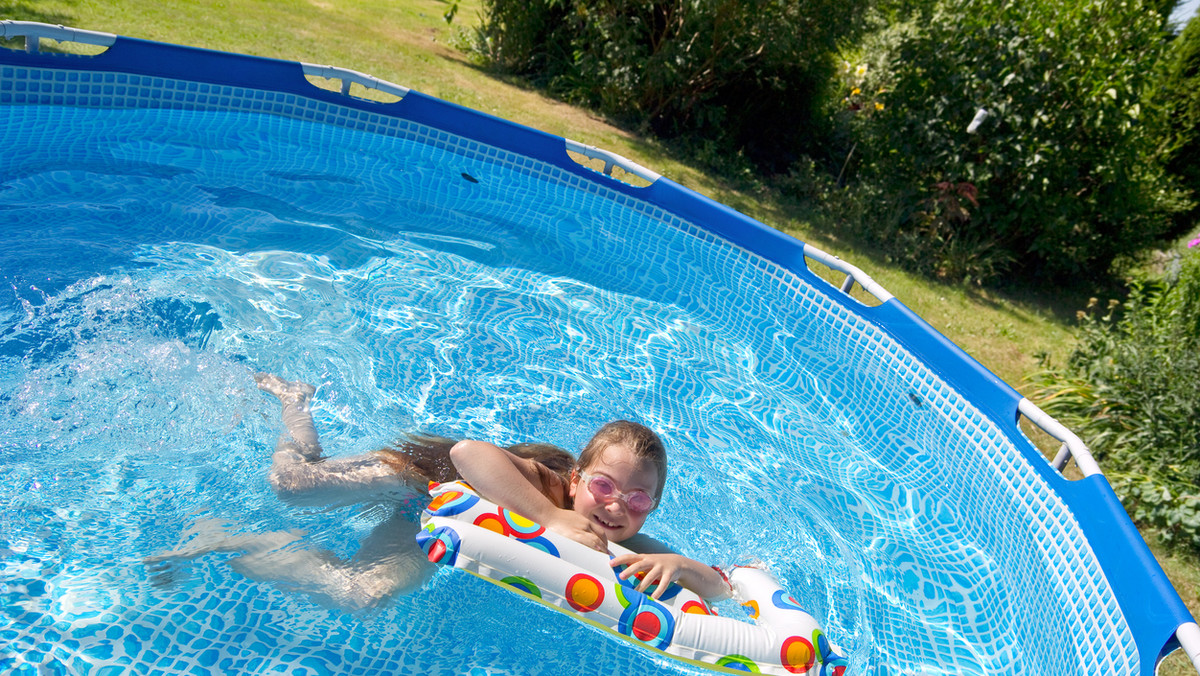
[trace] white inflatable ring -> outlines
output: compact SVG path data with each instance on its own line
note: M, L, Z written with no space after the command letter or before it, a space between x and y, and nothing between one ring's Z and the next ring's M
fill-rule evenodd
M810 676L843 676L848 661L836 654L814 618L799 607L773 576L759 568L737 567L728 575L735 599L745 606L756 624L716 615L707 602L674 583L658 601L636 590L637 580L620 580L609 563L612 557L629 552L618 545L609 545L612 556L591 549L482 498L463 482L430 485L432 500L422 516L423 527L416 538L431 562L462 569L609 631L629 641L683 661L719 671L738 673L803 674Z

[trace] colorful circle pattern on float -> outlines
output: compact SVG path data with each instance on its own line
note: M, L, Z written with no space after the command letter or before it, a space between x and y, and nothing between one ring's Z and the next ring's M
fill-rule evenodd
M521 515L507 509L501 508L499 513L506 527L506 533L519 539L531 539L539 536L547 530L539 524Z
M783 642L780 652L780 662L787 672L801 674L805 673L812 667L816 660L816 654L812 643L803 637L791 636Z
M480 499L477 495L457 490L452 490L437 494L425 510L434 516L453 516L466 511L475 505Z
M675 621L671 612L664 606L637 590L615 586L619 602L625 608L617 622L617 632L637 639L656 649L665 650L671 643L674 637Z
M838 656L823 632L818 629L814 631L812 643L817 651L817 657L822 663L821 676L844 676L848 665L845 658Z
M761 671L757 664L752 660L741 655L732 654L719 658L715 663L717 666L736 671L743 671L749 673L760 673Z
M560 557L559 550L550 540L542 536L546 530L543 526L507 509L500 508L495 512L486 512L477 516L473 521L474 525L519 541L538 550L556 557Z
M593 576L582 573L578 573L572 576L568 582L565 591L565 596L570 606L578 612L591 612L600 607L604 600L605 594L604 585Z
M500 581L516 589L539 599L543 598L540 588L533 582L527 578L515 575L502 578Z
M459 536L453 529L446 527L437 527L430 529L424 529L418 533L416 539L430 562L453 566L457 558L460 542Z
M548 538L538 537L518 539L518 541L529 546L556 557L560 557L560 553L553 543Z
M775 607L787 610L794 610L804 612L804 610L795 599L783 590L776 590L772 596L772 602Z

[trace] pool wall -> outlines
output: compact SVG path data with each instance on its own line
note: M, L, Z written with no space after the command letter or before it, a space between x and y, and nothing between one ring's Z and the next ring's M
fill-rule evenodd
M481 153L490 148L531 158L531 165L544 162L581 179L670 213L787 270L814 287L827 289L829 301L882 330L963 396L1004 433L1034 471L1065 500L1096 554L1134 636L1144 674L1152 674L1159 657L1175 647L1175 630L1194 621L1134 527L1102 474L1069 482L1045 460L1017 426L1022 396L926 323L899 300L888 297L872 308L827 284L810 269L803 243L662 177L647 187L636 187L582 166L569 157L567 140L412 91L395 103L378 103L315 87L305 77L304 64L200 49L114 36L106 51L93 57L0 50L0 105L49 105L101 107L243 110L291 117L382 133L415 123L433 129L428 142L453 144L469 138Z

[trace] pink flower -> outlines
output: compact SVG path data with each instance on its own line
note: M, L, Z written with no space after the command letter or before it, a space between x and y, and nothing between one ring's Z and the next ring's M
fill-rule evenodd
M1188 248L1192 248L1200 246L1200 237L1195 238L1187 243Z

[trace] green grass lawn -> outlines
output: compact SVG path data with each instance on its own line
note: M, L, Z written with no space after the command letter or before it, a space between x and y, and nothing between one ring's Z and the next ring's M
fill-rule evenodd
M441 18L449 5L433 0L0 0L0 19L32 20L212 49L350 68L441 98L624 155L684 185L858 265L922 317L1008 383L1024 391L1024 378L1037 366L1035 355L1042 351L1061 361L1071 346L1069 319L1081 305L1052 291L1019 297L932 283L886 263L865 246L849 244L814 229L797 210L769 196L741 190L675 158L662 145L619 128L586 111L558 102L520 85L497 78L472 65L454 46L456 31L465 30L476 21L476 3L465 1L452 28ZM1155 553L1195 614L1200 614L1200 566L1191 559ZM1161 673L1190 674L1195 672L1176 652Z

